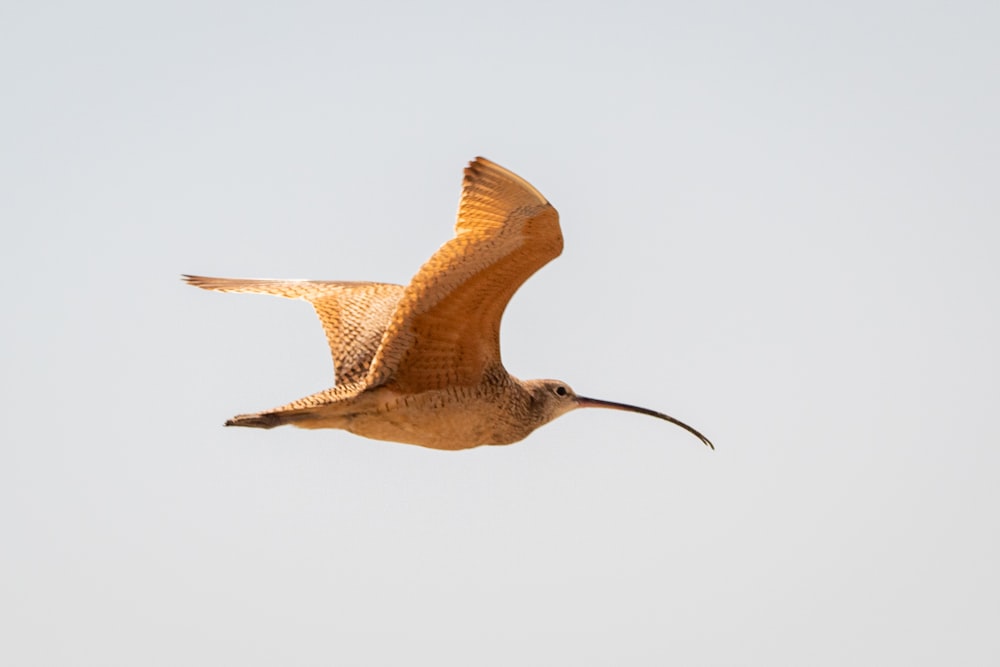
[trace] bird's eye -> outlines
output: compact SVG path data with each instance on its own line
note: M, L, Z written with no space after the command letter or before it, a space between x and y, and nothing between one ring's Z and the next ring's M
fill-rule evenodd
M554 391L557 396L564 397L568 395L568 391L566 387L560 385L555 387Z

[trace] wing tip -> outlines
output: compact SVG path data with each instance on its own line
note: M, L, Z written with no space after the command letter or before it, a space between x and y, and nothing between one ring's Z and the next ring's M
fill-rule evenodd
M477 156L464 168L463 190L474 188L490 175L495 176L501 183L505 181L514 183L533 195L541 205L551 205L547 198L534 186L525 179L512 171L482 156Z
M185 274L181 274L181 280L187 284L206 290L215 291L224 291L232 288L234 283L240 282L240 280L236 279Z
M197 287L206 288L206 285L214 279L209 277L190 274L181 274L180 279L187 284Z
M478 177L480 177L485 169L499 167L495 163L481 156L477 156L467 164L463 171L464 175L463 183L463 187L467 187Z

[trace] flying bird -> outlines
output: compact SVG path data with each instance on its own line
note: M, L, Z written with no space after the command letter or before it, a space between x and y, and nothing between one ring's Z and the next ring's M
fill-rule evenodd
M546 379L523 381L508 374L501 361L499 334L502 314L514 293L535 272L562 252L563 242L557 210L527 180L480 156L465 169L455 233L419 270L407 286L368 282L219 278L183 275L187 283L207 290L268 294L311 302L322 324L334 360L335 386L271 410L239 415L225 422L226 426L268 428L288 424L308 429L337 428L370 438L448 450L516 443L546 423L577 408L606 408L635 412L665 420L683 428L714 449L710 440L692 427L668 415L647 408L579 396L563 381Z

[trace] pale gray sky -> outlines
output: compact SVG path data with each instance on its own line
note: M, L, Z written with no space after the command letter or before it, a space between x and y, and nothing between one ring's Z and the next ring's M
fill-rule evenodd
M8 286L0 353L4 418L0 427L0 663L14 665L990 665L1000 663L1000 427L995 416L1000 398L1000 187L1000 8L993 2L689 3L256 3L11 2L0 13L0 221L0 268ZM502 331L505 363L515 376L562 378L583 394L648 406L687 420L716 441L714 453L677 428L646 417L597 410L570 413L515 446L451 453L370 441L337 431L223 429L226 417L280 404L330 385L332 373L321 329L307 305L265 297L205 293L181 284L179 274L405 281L451 235L463 165L480 153L525 176L559 208L567 246L513 300Z

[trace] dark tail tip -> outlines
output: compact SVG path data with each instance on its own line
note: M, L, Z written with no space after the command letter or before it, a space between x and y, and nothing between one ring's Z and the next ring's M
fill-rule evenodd
M225 422L225 426L236 426L269 429L284 423L280 416L274 413L257 413L253 414L239 415Z

